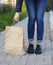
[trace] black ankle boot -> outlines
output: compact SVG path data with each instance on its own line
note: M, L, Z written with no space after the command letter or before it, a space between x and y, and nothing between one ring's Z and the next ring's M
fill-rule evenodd
M34 48L33 44L29 44L29 46L27 52L27 53L32 54L34 53Z
M37 45L35 50L35 54L42 54L42 49L41 45Z

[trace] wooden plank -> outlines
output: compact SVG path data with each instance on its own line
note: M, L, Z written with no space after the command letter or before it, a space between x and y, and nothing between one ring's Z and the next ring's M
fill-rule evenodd
M0 45L1 43L4 39L4 35L0 37Z
M53 30L53 11L50 11L50 29Z
M25 65L26 65L29 55L27 54L23 56L22 56L19 62L18 61L18 65L22 65L20 64Z
M0 31L0 36L4 34L5 32L6 31L2 31L1 33Z
M44 35L43 44L42 49L43 47L43 54L45 52L48 45L45 44L47 43L49 43L45 41L50 40L50 26L49 17L49 13L46 13L44 21Z
M42 54L46 53L45 52L46 45L45 40L43 40L42 45Z
M7 55L3 53L1 54L0 55L0 65L2 63L6 56Z
M52 43L52 56L51 54L53 60L53 41L51 41Z
M0 52L4 51L4 47L1 47L0 50Z
M50 26L51 38L53 41L53 11L50 11Z
M0 44L0 52L4 52L5 44L5 40L2 40Z
M26 65L35 65L35 61L36 59L35 60L36 56L37 55L33 54L31 55L30 55L27 61Z
M20 58L20 56L13 56L10 61L9 64L10 65L14 65L19 64L17 63Z
M2 41L2 43L3 43L5 39L5 32L2 32L0 36L0 45Z
M35 65L43 65L44 63L44 54L39 54L41 55L37 55L36 58Z
M52 43L52 49L51 60L51 65L53 65L53 41L51 41Z
M50 40L46 40L46 45L45 50L45 54L50 54L51 56L52 48L51 41Z
M25 65L26 64L28 57L28 55L23 55L25 56L15 57L17 58L14 57L10 63L9 65L22 65L20 64Z
M36 62L35 60L36 64L34 65L51 65L51 55L41 54L42 55L37 55L36 58Z
M52 65L53 65L53 59L52 57L51 64Z
M4 38L0 40L0 47L4 46L5 44L5 38Z
M14 56L8 55L6 57L2 62L1 64L0 62L0 65L9 65L10 61L14 58L12 57Z
M51 55L45 55L44 58L44 65L51 65Z
M49 13L46 13L45 17L44 18L44 37L45 41L47 39L49 39L49 35L50 25L50 19L49 21L50 18Z

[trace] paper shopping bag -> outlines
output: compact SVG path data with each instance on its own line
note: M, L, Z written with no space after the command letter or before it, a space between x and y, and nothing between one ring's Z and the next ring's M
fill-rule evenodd
M6 31L5 36L5 53L9 54L18 55L22 55L26 52L25 51L24 45L25 47L24 43L24 39L23 28L21 27L8 26L6 26L6 30L5 33Z

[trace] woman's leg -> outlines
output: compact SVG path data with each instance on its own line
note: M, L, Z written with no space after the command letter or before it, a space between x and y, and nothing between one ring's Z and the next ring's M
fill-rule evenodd
M37 0L37 7L36 5L37 9L37 45L35 51L36 54L41 54L42 52L42 47L41 49L42 46L41 45L43 40L44 30L44 13L46 8L47 2L49 0Z
M35 11L34 0L25 0L26 5L28 13L29 18L28 21L28 29L27 27L28 31L28 38L29 40L33 40L34 39L34 35L35 25L36 14Z
M34 4L34 0L25 0L28 13L29 18L28 21L28 29L27 27L28 32L28 36L29 46L27 52L27 53L31 54L34 53L34 48L33 44L34 36L35 24L36 15L35 10Z
M43 41L44 29L44 12L45 12L48 0L38 0L37 2L38 6L37 17L37 42L39 42Z

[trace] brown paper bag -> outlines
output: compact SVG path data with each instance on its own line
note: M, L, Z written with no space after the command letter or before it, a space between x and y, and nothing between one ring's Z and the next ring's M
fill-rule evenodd
M5 53L16 55L23 55L25 52L24 45L24 41L23 28L21 27L8 26L6 28L5 41Z

